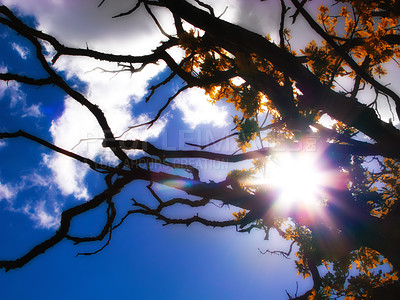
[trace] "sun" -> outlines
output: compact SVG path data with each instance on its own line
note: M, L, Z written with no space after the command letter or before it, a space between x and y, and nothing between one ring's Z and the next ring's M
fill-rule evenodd
M312 211L320 206L323 196L323 187L326 183L325 173L318 167L318 157L313 153L298 152L300 153L284 153L276 155L266 167L265 178L265 184L276 192L276 204L282 209L289 209L300 206Z

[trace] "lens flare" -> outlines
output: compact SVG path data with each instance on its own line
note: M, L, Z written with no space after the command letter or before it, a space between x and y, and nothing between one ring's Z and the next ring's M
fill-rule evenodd
M322 194L322 188L325 182L324 173L318 169L316 162L317 157L309 153L287 153L279 155L272 161L268 164L265 179L265 184L276 192L277 198L277 205L281 209L292 209L300 206L308 210L312 210L321 206Z

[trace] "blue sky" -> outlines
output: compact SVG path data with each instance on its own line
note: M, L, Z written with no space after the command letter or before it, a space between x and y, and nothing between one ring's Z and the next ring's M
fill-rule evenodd
M254 232L250 235L237 233L234 228L214 229L195 224L187 228L183 226L162 226L161 222L146 216L134 216L114 232L111 244L97 255L76 257L76 253L97 250L102 244L74 246L70 241L63 241L19 270L0 271L0 291L3 299L235 299L251 298L288 299L285 290L294 295L297 281L299 282L299 294L311 287L311 282L296 275L293 259L288 260L275 255L261 255L258 249L287 250L289 245L274 234L265 242L263 232ZM61 210L89 199L106 188L100 176L66 158L57 156L42 147L24 139L0 140L0 259L13 259L26 252L34 245L49 237L56 230ZM96 8L98 1L19 1L7 0L2 2L24 15L24 21L54 35L67 45L83 47L87 44L98 50L137 54L155 48L160 37L156 29L145 21L143 14L122 20L114 20L109 18L127 5L121 0L114 6L106 5L101 9ZM31 87L11 82L7 84L0 82L0 132L10 132L22 129L67 149L109 163L114 163L112 155L101 148L101 132L95 121L85 109L54 87ZM143 73L114 75L101 72L97 67L112 69L116 66L87 59L65 57L59 60L55 66L57 70L74 87L103 109L116 135L130 126L150 120L168 97L182 85L182 80L177 80L158 92L148 104L144 103L145 88L168 75L163 65L148 66ZM185 142L201 142L222 136L230 132L234 111L220 104L211 107L201 90L192 89L178 98L150 130L140 129L128 132L124 137L146 139L161 147L185 148ZM29 43L0 26L0 70L40 77L43 73L36 62ZM257 1L247 1L248 15L238 13L246 1L233 1L224 17L252 29L264 29L274 23L274 18L263 18L257 14ZM82 234L96 234L105 220L105 206L79 218L72 225L71 231ZM121 212L130 208L130 198L151 198L142 181L128 186L115 200ZM226 174L227 168L221 172L203 163L202 179L222 180ZM214 212L216 207L206 207L204 211L221 218L231 215L229 208ZM232 143L226 143L216 151L232 150ZM218 1L215 6L222 11L227 1ZM168 190L160 190L162 197L168 198L172 192ZM159 18L168 24L168 18L159 12ZM77 145L80 139L90 139Z

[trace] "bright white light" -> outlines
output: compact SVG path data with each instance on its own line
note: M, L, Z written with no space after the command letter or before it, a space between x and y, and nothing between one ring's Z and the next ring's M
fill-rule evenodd
M266 184L278 192L278 203L281 208L290 208L294 206L304 206L311 208L318 205L320 199L324 177L323 173L317 168L314 156L308 153L300 153L290 154L286 153L279 156L268 165L266 172Z

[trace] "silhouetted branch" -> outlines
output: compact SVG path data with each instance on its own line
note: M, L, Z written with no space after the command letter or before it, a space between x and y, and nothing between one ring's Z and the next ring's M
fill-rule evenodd
M181 88L173 95L174 96L169 97L167 101L163 107L159 110L157 114L153 119L149 121L138 125L130 126L128 130L148 125L147 129L151 128L158 119L159 119L163 112L178 95L185 90L189 88L189 86L185 86Z
M83 237L77 237L69 235L66 235L66 238L74 242L75 245L81 243L86 242L99 241L103 240L105 236L109 233L111 236L111 231L113 226L113 222L115 218L116 214L116 211L114 203L110 197L106 201L108 205L107 214L107 220L102 230L97 236Z
M186 143L186 145L187 145L200 148L202 150L204 150L206 148L216 144L231 137L239 135L243 133L244 132L234 132L234 133L227 135L210 143L203 145L199 145L192 143ZM263 131L277 127L281 126L284 122L282 121L278 121L276 122L260 128L259 130L260 132Z
M139 0L141 1L137 1L136 5L131 9L127 11L114 16L113 17L113 18L117 18L129 15L136 11L140 6L143 1Z
M215 17L214 11L212 7L209 5L199 0L195 0L196 3L202 7L207 8L205 9L209 10L210 14L214 17Z
M6 139L10 138L23 137L27 139L31 140L48 148L63 155L70 157L83 163L89 165L89 167L96 171L103 172L108 171L106 172L124 173L124 171L102 164L98 163L87 158L66 150L56 146L42 139L21 130L13 133L0 132L0 139Z
M106 0L103 0L99 3L98 7L101 7Z
M273 148L266 147L259 150L251 151L234 155L228 154L217 153L205 151L199 151L195 150L191 151L177 150L163 150L156 147L148 142L137 140L126 140L106 141L102 142L104 147L119 147L122 149L133 149L142 150L151 155L157 156L161 159L172 158L202 158L212 160L227 162L237 162L250 159L258 158L262 156L267 156L273 153Z
M293 247L293 245L297 242L293 241L292 241L289 248L287 252L282 251L278 250L268 250L263 251L259 249L258 249L261 254L267 254L265 253L273 254L277 254L282 256L287 259L289 259L289 257L291 254Z
M150 92L150 93L146 98L146 102L148 102L154 94L157 89L163 85L164 85L170 82L176 75L176 73L175 72L171 72L171 73L166 79L162 81L157 84L154 85L149 88Z
M35 246L29 251L26 254L15 260L0 260L0 268L4 268L6 271L13 269L20 268L33 259L66 238L73 218L97 207L111 197L117 194L123 187L135 178L131 176L125 176L116 180L114 184L103 192L96 196L91 200L66 210L62 213L61 218L60 227L53 236L41 243Z
M166 166L175 169L181 169L186 171L192 174L193 178L193 180L200 180L199 175L199 170L193 166L189 164L187 164L172 162L167 161L164 159L162 160L145 156L137 159L132 160L130 164L139 166L141 164L145 164L149 167L153 164L158 164Z
M209 203L210 201L211 200L206 198L199 200L192 200L181 198L173 198L173 199L166 201L160 204L157 208L157 210L161 211L163 209L167 207L173 206L177 204L186 205L192 207L202 207Z
M179 224L189 226L193 223L199 223L207 226L216 227L226 227L238 225L240 224L240 220L231 220L221 221L209 220L199 216L195 215L192 217L184 219L170 218L165 216L161 214L159 210L155 209L156 210L148 208L144 208L135 210L131 210L127 212L127 215L135 214L139 214L150 215L156 217L156 219L160 220L164 222L163 226L174 224L176 225Z
M82 242L86 242L99 241L103 240L106 234L108 233L108 238L106 242L102 247L95 251L91 252L81 252L76 255L76 256L85 255L92 255L96 254L100 252L108 246L110 242L112 237L113 223L115 219L116 213L116 209L111 197L106 200L106 201L109 205L107 211L107 221L101 233L96 237L86 237L82 238L72 237L68 235L67 234L66 238L72 240L77 244ZM111 185L110 183L109 188Z
M15 81L26 84L33 85L41 86L46 85L53 84L53 81L51 77L47 78L38 79L32 78L26 76L22 76L17 74L5 73L0 73L0 80L7 81Z
M118 147L121 149L142 150L151 155L154 155L163 160L167 158L200 158L231 163L268 156L279 151L297 152L303 149L304 145L300 142L286 143L278 149L275 147L264 147L258 150L250 151L234 155L196 150L166 150L160 149L148 142L139 140L117 140L111 141L103 140L103 147ZM332 152L339 151L342 153L364 156L380 155L392 157L400 157L399 153L390 151L381 145L379 144L372 144L351 139L336 133L322 126L316 126L323 132L332 134L331 138L339 138L348 143L350 145L329 143L317 145L327 152Z
M161 25L151 10L149 6L149 5L145 4L147 3L145 1L144 4L146 10L151 17L161 33L168 38L171 38L171 36L165 32Z
M292 20L292 24L294 24L296 20L299 13L300 13L299 9L298 8L292 16L291 15ZM304 7L305 3L306 5L307 0L302 0L301 4L300 2L301 7Z
M105 138L113 140L114 136L102 111L98 106L93 104L80 93L67 84L63 78L54 71L47 61L43 52L43 48L37 36L46 38L51 42L57 41L53 38L48 38L48 36L27 26L21 21L9 10L4 6L0 6L0 13L6 15L10 20L4 18L0 18L0 22L19 33L28 40L29 40L36 50L36 56L41 65L50 77L52 82L72 98L87 108L93 115L96 119L102 130ZM129 157L120 149L114 147L113 152L121 161L129 161Z
M240 134L240 132L234 132L234 133L227 135L210 143L204 145L200 145L192 143L188 143L188 142L185 143L186 145L200 148L202 150L203 150L208 147L216 144L231 137L236 136Z
M210 220L200 217L196 215L190 218L184 219L177 219L169 218L165 216L161 215L155 215L157 219L166 222L162 225L164 226L174 224L179 224L186 225L187 227L193 223L198 223L202 224L206 226L215 227L226 227L238 225L240 224L240 220L234 220L220 221Z

